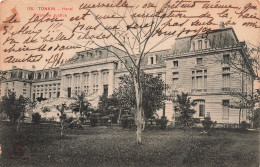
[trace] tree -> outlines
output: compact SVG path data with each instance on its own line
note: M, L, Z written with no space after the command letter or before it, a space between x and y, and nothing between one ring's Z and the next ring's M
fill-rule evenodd
M124 65L126 69L129 73L133 81L135 92L136 105L135 122L137 126L136 134L137 138L137 144L141 143L141 137L143 128L145 124L144 117L145 114L143 108L143 93L141 79L141 65L143 61L145 56L149 53L155 48L162 43L173 36L169 34L165 36L163 36L155 42L151 43L151 38L157 34L162 34L158 27L162 25L162 22L169 11L167 6L163 6L157 7L158 4L154 4L150 3L150 5L143 5L145 12L149 13L151 17L146 17L142 18L132 17L135 13L131 7L124 7L125 11L119 10L110 12L117 18L118 23L114 24L110 19L106 21L98 16L91 10L87 8L88 12L93 16L98 25L102 29L101 31L107 32L111 38L115 41L114 45L123 50L125 54L120 56L116 51L111 50L107 47L103 47L97 42L89 35L88 38L92 40L92 42L98 46L107 50L111 53ZM125 56L131 61L131 66L124 61ZM103 37L104 44L108 46L104 38ZM124 5L128 6L128 2L125 2ZM130 17L126 17L127 14ZM115 25L111 26L111 23Z
M249 112L249 119L251 122L253 126L253 128L259 128L260 126L260 89L257 89L254 96L254 103L255 107L254 105L255 108Z
M112 114L115 116L117 116L118 120L117 119L118 124L119 124L122 112L122 110L131 110L131 107L126 98L123 98L122 92L117 89L117 91L116 89L112 95L108 97L104 94L101 96L100 97L98 105L98 109L105 115Z
M60 116L61 130L61 137L65 136L64 135L64 131L65 125L66 121L65 123L66 118L66 114L64 112L68 107L67 108L66 102L60 105L57 105L55 106L58 111L60 112Z
M17 99L15 93L9 90L8 89L7 95L3 96L0 105L1 110L0 111L5 113L13 124L18 120L18 125L20 120L23 116L26 111L26 106L29 102L29 99L22 96L20 95ZM17 128L18 130L18 127Z
M176 113L175 115L179 114L177 118L180 123L182 127L187 128L188 128L192 127L193 123L193 115L196 111L193 109L191 109L191 107L196 105L195 103L190 101L190 97L188 97L188 93L183 93L183 91L181 95L178 94L177 97L173 102L176 103L176 106L174 106L174 109Z
M80 116L83 116L84 112L88 111L90 109L91 105L86 98L86 93L82 91L78 91L80 92L76 92L74 97L71 97L76 100L75 102L70 104L70 107L75 113L78 112L80 113Z
M114 95L116 94L112 94L112 95L108 97L104 94L103 95L99 97L98 109L103 112L101 113L105 115L111 114L111 112L115 112L119 110L120 106L119 106L120 104L119 99Z
M158 76L154 77L150 74L145 74L143 71L140 76L142 88L142 92L141 96L143 97L142 100L142 106L144 113L144 117L147 118L151 118L157 110L163 108L164 104L164 101L166 97L164 93L165 89L165 85L161 78ZM117 92L121 94L120 101L122 101L126 103L130 107L134 107L135 109L136 103L136 96L134 96L136 92L135 86L133 78L128 75L125 75L121 77L121 82L118 90L116 90Z

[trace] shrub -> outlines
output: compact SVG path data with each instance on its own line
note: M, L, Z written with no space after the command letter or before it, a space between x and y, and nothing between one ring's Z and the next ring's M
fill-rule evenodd
M101 118L100 121L102 126L107 126L107 125L109 118L108 116L105 116Z
M63 113L60 117L61 120L66 120L67 116L67 115Z
M210 116L208 116L204 118L205 119L200 122L202 122L202 126L203 126L205 131L207 132L216 125L216 121L214 122L212 121Z
M79 117L79 122L80 120L81 124L85 124L86 118L84 117Z
M72 117L70 117L66 119L65 122L69 124L70 123L75 119Z
M34 124L39 124L39 123L41 119L41 115L38 113L33 113L32 116L32 122L36 123Z
M133 127L134 123L135 122L134 117L127 115L122 115L121 119L121 123L123 128L132 128Z
M248 123L245 122L247 121L242 121L241 124L241 130L242 132L246 132L248 129L249 128L252 126Z
M200 118L193 118L193 123L200 123L200 121L201 123Z
M97 125L99 117L98 114L94 113L92 115L91 113L90 119L90 123L92 127L98 126Z
M178 94L176 99L175 99L172 101L176 103L176 106L174 106L174 109L176 113L175 119L177 119L182 127L185 128L191 128L193 125L193 115L196 111L191 107L196 105L196 103L192 102L191 101L188 93L183 93L180 95Z
M123 128L127 128L128 127L128 123L127 119L129 117L126 115L122 115L121 118L121 123Z
M161 119L156 119L156 125L160 127L160 129L166 129L168 121L167 118L168 117L162 116Z

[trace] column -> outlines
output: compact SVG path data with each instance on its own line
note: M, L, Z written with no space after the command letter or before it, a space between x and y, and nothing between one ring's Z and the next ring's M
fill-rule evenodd
M91 95L93 92L93 85L92 87L93 83L93 75L92 77L93 73L91 72L89 72L89 90L88 94Z
M71 74L71 78L72 76L71 81L71 96L73 97L75 93L75 79L74 74Z
M113 70L109 70L108 79L108 96L112 95L114 90L115 83L114 82L114 71Z
M62 97L66 97L67 96L66 93L67 89L66 84L67 83L66 80L66 76L61 76L61 80L60 91L60 96Z
M100 71L102 70L98 71L98 95L102 95L103 93L103 88L102 75L102 71Z
M78 74L80 75L80 81L79 85L80 87L80 91L84 91L83 84L84 86L83 82L84 80L83 76L84 77L83 73Z

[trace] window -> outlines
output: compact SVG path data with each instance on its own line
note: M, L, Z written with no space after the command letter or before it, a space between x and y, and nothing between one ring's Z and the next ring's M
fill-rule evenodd
M228 53L227 55L223 55L223 62L224 64L228 64L230 60L230 55Z
M173 61L173 65L174 67L178 67L178 61Z
M194 52L195 48L195 44L194 40L192 44L193 48L192 48Z
M229 118L229 100L223 100L222 102L223 108L223 112L222 117L224 120L228 120Z
M197 58L197 65L203 65L203 59L201 58Z
M202 50L202 40L199 40L198 43L198 50Z
M138 61L138 58L135 58L135 62L137 65Z
M154 57L150 57L150 64L154 64Z
M179 72L174 72L171 74L173 74L173 78L172 79L174 87L176 84L177 84L179 76Z
M195 70L197 71L192 71L192 76L191 80L192 78L191 85L192 89L198 89L197 92L200 88L200 90L206 91L207 87L207 70Z
M199 106L199 117L204 117L205 115L205 105L201 104Z
M195 77L192 77L192 88L194 89L196 87L195 84L196 86L195 81Z
M224 67L226 68L222 68L222 84L223 88L221 89L224 91L229 91L230 89L230 67Z
M156 64L156 55L152 56L151 55L148 59L148 65L151 65Z
M110 72L106 71L102 73L102 80L103 84L108 84L108 79L109 73Z
M92 57L93 53L89 52L88 51L87 56Z
M60 92L57 92L57 98L61 97L60 96Z
M69 87L67 89L69 99L71 96L71 88Z
M103 93L106 98L108 95L108 85L104 85L103 88Z
M100 57L102 55L102 51L96 51L97 56Z
M83 81L84 89L84 91L88 96L90 84L89 77L89 73L85 73L87 74L84 74Z
M173 78L178 78L179 76L179 72L173 72L172 75L173 73Z
M67 87L71 87L72 79L72 75L71 77L70 75L66 77L67 83L66 82L67 86Z
M208 46L208 41L206 39L205 41L205 49L209 48L208 47L207 44Z
M223 88L229 88L230 86L230 74L223 74L222 76L223 84Z
M27 83L24 83L24 87L28 86L27 85Z
M196 112L196 114L194 114L198 117L205 117L205 100L194 100L194 101L196 104L195 108Z
M230 67L224 67L226 68L222 68L222 72L225 73L229 73L230 71Z
M202 76L197 76L196 79L197 88L200 89L204 88L203 87L202 82Z
M93 93L99 92L98 91L98 73L96 72L94 73L93 74L93 79L92 77L93 87Z
M75 75L75 79L74 77L75 81L75 91L78 92L80 91L80 75Z

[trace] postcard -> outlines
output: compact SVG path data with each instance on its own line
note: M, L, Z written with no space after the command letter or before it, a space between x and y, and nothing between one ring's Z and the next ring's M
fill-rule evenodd
M254 0L84 0L2 0L0 5L0 162L5 166L223 166L259 166L259 160L260 68L260 0Z

